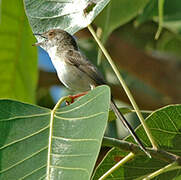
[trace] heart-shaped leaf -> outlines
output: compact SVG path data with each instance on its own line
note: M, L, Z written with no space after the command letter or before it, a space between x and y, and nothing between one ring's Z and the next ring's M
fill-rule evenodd
M0 164L1 168L0 173L0 179L33 179L44 179L46 176L46 169L48 169L50 173L50 179L70 179L75 180L79 179L86 180L90 179L101 145L101 143L106 126L108 117L110 96L110 92L108 86L101 86L103 87L98 87L85 96L81 98L71 105L52 111L48 109L18 102L10 100L0 100L0 130L1 134L0 143L0 155L1 159ZM49 123L51 119L52 124Z
M181 137L181 105L171 105L160 109L152 113L146 120L147 123L152 133L154 138L159 145L160 149L162 149L181 156L181 145L180 141ZM144 176L149 174L169 164L159 159L154 158L150 159L146 156L136 156L134 160L128 162L113 173L109 178L110 180L115 178L127 180L132 179L143 179ZM99 179L102 175L114 165L128 154L116 148L113 148L107 155L107 156L100 165L97 170L94 177L95 180ZM180 170L173 170L175 171L170 171L159 176L159 180L178 178L181 176ZM151 145L142 127L139 127L136 132L137 134L147 146ZM131 136L129 137L125 140L134 141Z

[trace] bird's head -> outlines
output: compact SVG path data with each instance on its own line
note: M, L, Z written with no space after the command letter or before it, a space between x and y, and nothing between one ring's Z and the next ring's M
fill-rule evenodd
M75 41L74 37L67 32L63 30L59 29L52 29L43 33L34 33L35 36L38 36L38 39L40 39L40 42L35 43L34 46L40 46L47 51L52 47L56 46L57 47L62 47L62 48L66 46L74 46L72 47L77 48L77 45Z

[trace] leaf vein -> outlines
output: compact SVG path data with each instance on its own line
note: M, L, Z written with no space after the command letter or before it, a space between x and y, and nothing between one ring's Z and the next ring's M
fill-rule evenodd
M45 130L49 128L49 125L43 128L38 131L34 132L34 133L24 137L20 139L16 140L1 147L0 146L0 150L1 150L7 147L19 142L29 138L40 133Z
M158 131L167 133L172 134L179 135L177 134L181 135L181 133L179 132L175 132L162 129L156 128L150 128L150 129Z
M50 165L51 168L63 169L72 170L76 170L83 171L87 173L89 176L89 173L87 169L81 168L68 167L56 166Z
M74 118L73 117L71 118L67 118L55 115L54 117L58 118L56 119L65 120L78 120L87 119L97 116L107 113L105 112L101 112L87 116L78 117Z
M168 118L173 126L178 133L179 131L176 126L172 119L170 117L167 113L168 112L164 111L163 112Z
M0 170L0 173L3 173L9 170L22 163L36 155L47 149L48 147L47 146L34 153L29 156L28 156L20 161L19 161L11 166L6 168L7 169L3 169L1 172Z
M20 178L20 180L22 180L28 177L29 176L30 176L40 170L47 166L46 164L42 166L36 169L35 169L31 172Z
M100 142L96 139L73 139L60 137L54 136L51 137L54 139L58 139L66 141L79 141L77 142L82 141L95 141Z
M8 121L17 119L30 118L34 117L45 116L50 114L50 111L49 113L39 114L30 115L24 116L17 116L5 119L0 120L1 121Z
M51 156L62 157L77 157L88 156L92 156L92 154L59 154L51 153Z

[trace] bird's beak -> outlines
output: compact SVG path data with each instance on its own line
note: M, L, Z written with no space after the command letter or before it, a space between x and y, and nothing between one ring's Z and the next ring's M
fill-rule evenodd
M41 46L42 44L42 42L38 42L34 44L31 45L34 46Z
M39 33L34 33L33 35L42 37L43 38L47 39L48 38L44 35Z
M42 34L38 33L34 33L33 35L43 37L41 38L47 39L47 37L46 37ZM31 45L34 46L40 46L44 43L41 42L37 42L37 43Z

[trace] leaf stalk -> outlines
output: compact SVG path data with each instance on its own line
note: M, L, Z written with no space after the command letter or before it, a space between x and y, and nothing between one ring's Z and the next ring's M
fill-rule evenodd
M179 167L177 162L174 162L170 164L152 173L143 179L144 180L148 180L152 179L157 176L168 171L174 170L177 169L181 169L181 167L180 165Z
M60 98L56 105L54 107L52 111L51 112L50 122L49 137L48 151L47 162L47 169L46 174L47 178L45 179L50 180L50 159L51 161L50 157L51 151L52 142L53 128L54 116L56 111L64 101L69 100L70 98L69 96L65 96L65 97Z
M146 124L142 115L129 89L121 75L119 71L109 54L102 43L96 35L96 33L90 24L89 26L88 24L88 28L92 35L102 51L105 56L110 64L117 77L121 84L129 99L132 105L135 110L138 117L139 118L142 125L151 143L153 147L153 148L157 149L157 145L149 129Z
M110 169L102 176L98 179L100 180L103 180L107 177L113 172L121 166L133 158L135 156L132 152L130 153L121 160L115 165Z

